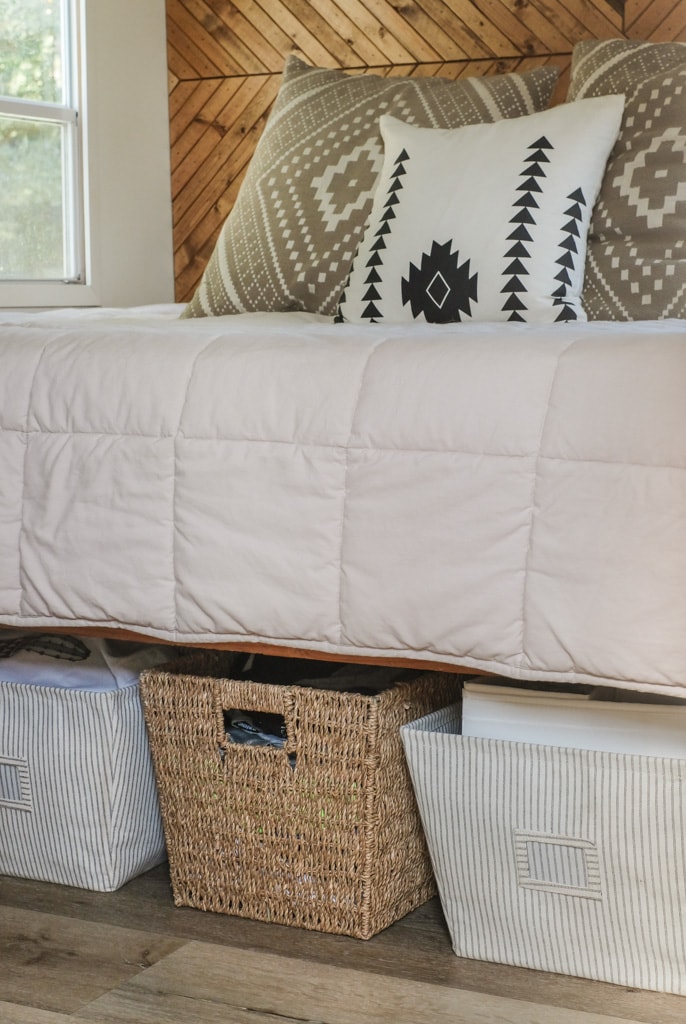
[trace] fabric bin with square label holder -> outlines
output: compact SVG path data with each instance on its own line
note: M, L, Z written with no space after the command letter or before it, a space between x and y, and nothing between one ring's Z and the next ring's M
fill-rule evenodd
M402 727L401 733L455 953L459 956L578 976L633 987L685 995L686 983L686 760L609 752L460 735L460 705L455 704Z
M399 734L400 725L453 700L458 688L456 675L433 673L415 674L373 694L237 678L235 656L206 653L171 671L152 670L142 674L141 688L162 810L175 904L367 939L436 894L435 882ZM227 742L225 712L231 708L282 716L286 735L283 749Z
M15 646L19 654L0 663L0 874L107 892L167 859L161 817L136 673L131 667L132 659L120 659L114 676L100 654L100 642L62 636L2 633L1 648ZM149 666L156 650L151 646L140 665Z

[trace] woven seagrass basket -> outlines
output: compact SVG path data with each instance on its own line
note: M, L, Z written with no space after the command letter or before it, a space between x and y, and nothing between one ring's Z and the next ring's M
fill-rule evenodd
M413 675L378 693L365 694L231 678L233 656L211 651L141 674L141 692L161 803L174 901L179 905L367 939L434 896L436 887L399 731L401 725L455 700L459 676L433 672ZM283 748L247 746L227 741L224 712L234 708L283 716L286 737Z

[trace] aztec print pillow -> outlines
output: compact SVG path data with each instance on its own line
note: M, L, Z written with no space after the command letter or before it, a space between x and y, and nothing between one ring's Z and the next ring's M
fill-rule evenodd
M585 281L582 296L589 319L639 320L686 316L686 43L651 43L612 40L581 43L574 47L568 100L618 93L625 94L625 110L617 144L613 150L589 230Z
M223 227L203 277L183 316L208 316L251 311L301 310L332 315L366 223L384 151L378 125L380 114L391 113L410 123L444 128L525 115L548 106L559 70L546 67L524 73L450 80L443 78L391 78L312 68L293 55L287 60L278 96L254 154L234 206Z
M586 319L580 300L588 225L608 155L619 129L624 98L612 96L559 106L527 117L449 130L416 128L384 115L381 125L386 154L369 221L341 300L337 319L356 322L405 321L455 322L460 320L550 322Z

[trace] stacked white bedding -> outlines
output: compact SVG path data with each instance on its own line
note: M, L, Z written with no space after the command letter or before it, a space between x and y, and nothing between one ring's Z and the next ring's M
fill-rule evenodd
M686 701L641 694L636 700L627 699L627 694L609 693L602 688L587 691L523 688L497 682L489 683L471 681L464 684L462 706L462 735L482 738L549 745L557 747L686 759Z

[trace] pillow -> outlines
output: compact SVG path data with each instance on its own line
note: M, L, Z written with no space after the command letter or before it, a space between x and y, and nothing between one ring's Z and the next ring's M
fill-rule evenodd
M312 68L294 56L287 60L279 93L232 210L223 227L199 287L183 315L204 316L251 311L301 310L332 315L369 213L375 182L384 156L377 122L381 113L393 113L407 121L427 126L448 127L523 115L547 107L557 79L558 69L541 68L525 73L453 81L440 78L388 78Z
M586 319L580 300L587 229L606 161L619 130L624 98L612 96L559 106L530 116L451 130L416 128L384 114L380 120L386 155L367 228L340 303L338 319L359 322L428 320L435 323L468 320L547 322Z
M635 320L686 316L686 43L647 43L611 40L579 43L574 49L568 98L572 100L618 92L626 95L624 116L617 144L610 158L606 174L590 226L583 300L589 319Z

